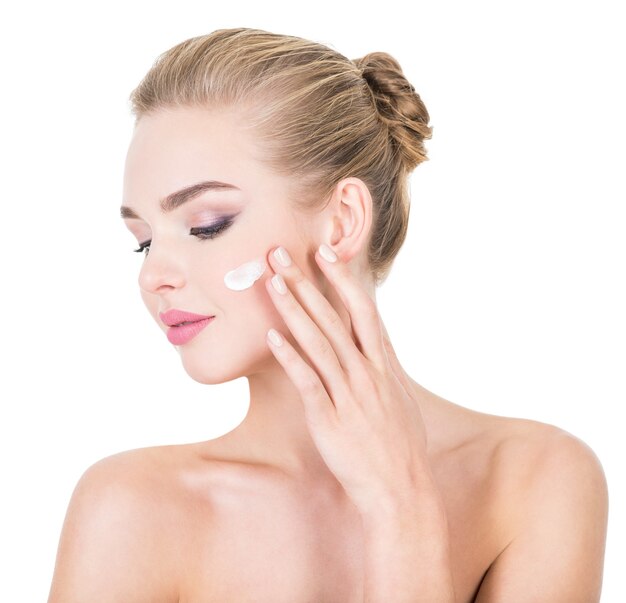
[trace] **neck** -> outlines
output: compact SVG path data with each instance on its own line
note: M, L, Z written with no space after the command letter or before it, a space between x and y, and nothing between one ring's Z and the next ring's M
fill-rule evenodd
M250 398L249 410L243 422L235 429L221 437L206 443L221 455L246 463L274 467L299 480L331 481L335 479L319 452L307 424L304 404L299 391L273 354L269 352L266 360L256 368L255 372L247 375ZM427 430L430 422L431 393L412 380ZM347 311L334 290L328 290L323 293L336 309L347 328L352 329ZM306 356L290 333L282 333L287 336L297 352L306 361ZM375 301L375 291L373 287L367 291Z

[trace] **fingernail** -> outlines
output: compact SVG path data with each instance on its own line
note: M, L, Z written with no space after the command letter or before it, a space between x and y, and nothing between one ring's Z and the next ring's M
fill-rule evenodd
M321 244L319 248L319 253L326 261L331 262L336 262L337 256L331 248L325 244Z
M285 248L281 246L277 248L274 252L274 256L278 262L281 266L286 267L290 266L292 262L290 257L288 253Z
M281 336L275 329L271 328L267 334L268 339L269 337L270 342L276 346L281 346L283 342L283 340Z
M285 282L283 278L280 274L275 274L271 280L273 286L277 292L281 294L286 294L287 290Z

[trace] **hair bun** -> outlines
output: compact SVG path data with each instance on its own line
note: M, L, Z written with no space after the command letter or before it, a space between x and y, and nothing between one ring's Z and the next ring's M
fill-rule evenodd
M412 84L406 79L397 60L386 52L373 52L352 61L360 70L372 94L375 105L381 120L388 126L391 137L397 143L405 165L409 171L413 170L417 165L427 159L424 140L431 138L432 128L428 126L429 115L425 106Z

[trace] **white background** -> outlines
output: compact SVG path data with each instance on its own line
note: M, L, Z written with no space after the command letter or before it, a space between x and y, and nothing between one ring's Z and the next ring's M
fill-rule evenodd
M372 51L387 51L397 58L429 109L434 130L429 161L418 167L412 178L412 210L408 238L389 279L378 292L379 307L405 368L418 382L447 399L483 412L533 419L561 426L589 444L602 461L610 487L610 521L602 602L626 601L623 579L626 440L621 419L626 396L625 183L624 23L616 2L412 2L412 16L398 3L316 3L280 5L271 3L152 2L111 5L59 2L22 4L0 14L2 104L0 234L3 340L0 436L3 492L0 534L3 600L33 602L47 599L61 525L73 487L84 470L102 457L132 448L212 439L238 426L248 409L246 379L209 388L187 377L176 353L142 306L136 280L141 260L135 241L118 218L124 159L133 126L127 98L158 54L182 40L220 28L246 26L313 39L331 45L351 59Z

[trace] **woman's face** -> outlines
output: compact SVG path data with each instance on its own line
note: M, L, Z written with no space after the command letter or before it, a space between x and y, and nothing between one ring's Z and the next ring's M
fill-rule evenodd
M138 278L142 298L152 316L163 332L165 345L176 345L165 339L168 328L159 314L174 309L215 317L197 334L177 347L188 375L200 383L222 383L260 370L274 358L265 341L266 332L272 326L289 335L265 288L265 280L273 274L267 259L270 250L279 245L284 246L298 265L316 282L321 276L313 255L318 245L317 220L297 216L288 199L288 181L265 168L251 157L254 141L240 126L236 112L217 112L199 108L177 108L142 117L135 128L126 159L123 188L123 204L140 217L127 217L124 222L140 244L150 241ZM205 181L216 181L233 186L208 189L174 208L161 209L161 201L176 191ZM255 259L266 269L256 281L240 282L241 290L230 289L224 275ZM218 228L214 235L198 234L198 228Z

